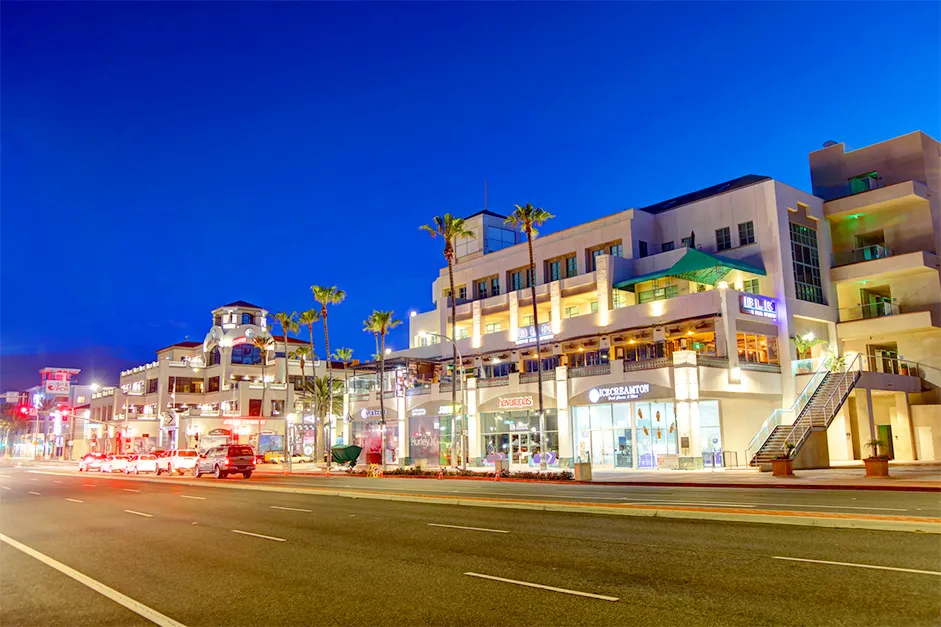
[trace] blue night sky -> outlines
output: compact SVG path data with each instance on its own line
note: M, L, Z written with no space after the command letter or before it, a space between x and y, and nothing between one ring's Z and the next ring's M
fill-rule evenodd
M204 338L212 308L241 298L274 310L311 308L310 284L338 284L349 298L331 313L331 345L353 347L361 359L373 351L361 322L373 308L394 309L405 321L410 309L430 309L430 284L442 262L441 245L416 229L437 213L468 215L482 208L484 179L489 182L491 210L505 211L514 203L532 202L558 215L546 230L556 230L629 207L642 206L748 173L765 174L810 191L806 154L831 138L858 147L919 129L939 138L940 12L938 3L647 4L427 3L2 3L2 220L0 338L4 390L35 384L42 365L85 367L88 375L116 382L118 365L153 359L154 350L179 340ZM407 345L405 324L389 341L395 349Z

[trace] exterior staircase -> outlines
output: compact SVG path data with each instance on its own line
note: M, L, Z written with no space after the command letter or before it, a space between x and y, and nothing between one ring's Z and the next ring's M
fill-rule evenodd
M860 357L858 354L851 364L835 371L826 370L823 366L813 376L790 410L776 410L765 422L750 444L748 450L749 466L770 467L772 460L786 454L788 444L793 444L792 459L797 454L811 432L826 430L856 385L862 369Z

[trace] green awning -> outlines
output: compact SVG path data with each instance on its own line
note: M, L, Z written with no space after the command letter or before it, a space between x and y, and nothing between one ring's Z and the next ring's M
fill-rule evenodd
M763 276L767 275L765 270L738 260L710 254L694 249L687 249L681 258L669 268L637 276L614 284L614 288L624 290L630 288L635 284L667 277L675 277L703 284L714 285L720 281L733 270L737 270Z

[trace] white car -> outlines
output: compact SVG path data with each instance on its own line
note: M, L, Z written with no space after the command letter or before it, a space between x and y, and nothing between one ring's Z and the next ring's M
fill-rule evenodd
M187 471L192 471L198 458L198 453L194 450L175 450L169 452L161 457L157 458L156 472L157 476L164 472L171 474L183 474Z
M157 456L153 454L139 454L131 457L126 466L125 471L126 474L157 473Z
M130 456L120 455L116 456L110 455L100 464L99 471L104 473L121 472L125 470Z

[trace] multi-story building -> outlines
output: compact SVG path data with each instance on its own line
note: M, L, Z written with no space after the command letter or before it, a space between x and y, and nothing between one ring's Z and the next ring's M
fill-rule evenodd
M90 386L79 384L76 378L82 370L73 368L45 367L39 371L41 383L20 394L18 408L28 420L27 431L14 444L14 455L31 457L35 456L56 457L84 454L83 430L82 421L93 391Z
M157 350L155 361L121 372L119 385L102 387L92 395L90 416L100 448L114 451L162 448L206 448L221 443L236 441L250 443L260 452L284 450L286 433L292 420L296 420L295 431L297 448L310 452L314 441L313 418L303 411L297 391L304 379L325 375L327 365L319 360L307 361L302 370L300 360L292 356L294 350L309 343L289 336L285 355L284 336L273 335L274 343L265 356L251 340L264 332L268 324L268 311L258 306L241 300L212 310L213 324L202 341L185 341ZM336 361L332 366L342 373L343 364ZM342 442L342 431L334 441Z
M765 462L789 441L798 446L797 466L812 467L867 455L863 444L883 434L894 442L896 459L928 458L941 428L937 402L933 351L941 301L938 272L938 142L918 133L847 154L837 145L810 155L815 196L764 176L749 175L646 207L631 209L535 239L536 272L531 277L526 244L492 243L502 217L487 211L467 219L475 238L458 242L454 269L456 316L453 340L463 363L454 377L449 370L451 330L448 272L444 267L431 286L435 309L410 317L410 349L391 354L384 379L388 460L446 462L453 416L464 416L470 463L487 463L502 457L515 466L535 464L536 453L546 452L551 465L568 466L580 460L601 468L692 468ZM349 402L352 440L375 449L379 409L371 375L356 376ZM541 360L546 428L542 436L537 415L537 360ZM539 329L533 327L531 283L535 282ZM451 385L459 385L458 406L451 405ZM537 333L543 350L536 354Z

